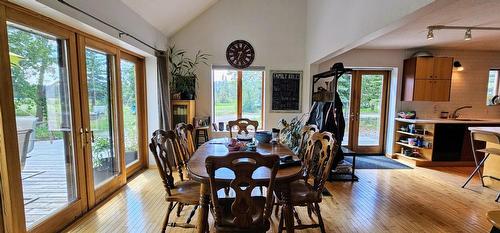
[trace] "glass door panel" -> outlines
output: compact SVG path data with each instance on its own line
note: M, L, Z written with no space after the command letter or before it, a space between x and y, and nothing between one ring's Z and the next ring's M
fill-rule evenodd
M74 139L75 131L72 121L72 107L71 103L68 50L68 41L63 39L22 26L8 23L8 41L14 97L18 144L26 223L27 228L30 228L60 211L80 198L78 194L75 144Z
M136 85L136 72L137 68L135 63L127 60L121 59L120 63L121 75L121 91L122 101L123 121L123 125L124 139L123 139L125 151L125 161L126 167L138 161L139 159L138 145L139 141L139 135L138 137L139 130L137 126L138 117L137 110Z
M361 74L361 90L359 116L358 146L380 146L381 140L381 132L382 110L384 74Z
M350 133L350 128L351 126L350 121L351 110L352 80L352 75L350 74L345 74L339 78L337 85L337 90L339 94L341 101L343 105L342 109L343 111L343 115L345 123L345 130L342 145L349 145L350 141L349 139Z
M242 117L258 121L259 123L259 128L263 128L262 115L263 89L263 80L264 72L260 70L250 70L248 71L242 71Z
M87 100L90 123L90 132L92 163L94 187L98 187L120 174L120 168L119 157L115 148L114 132L113 128L114 122L114 113L112 101L113 92L112 81L114 78L114 56L110 54L90 48L85 48L86 71L87 75L86 83L87 89Z

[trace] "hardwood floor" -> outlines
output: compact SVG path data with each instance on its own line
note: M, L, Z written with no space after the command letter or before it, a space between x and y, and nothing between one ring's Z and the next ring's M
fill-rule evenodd
M489 232L491 226L486 219L487 210L500 209L500 204L495 202L496 191L486 188L482 188L478 179L473 180L468 189L460 188L472 168L416 168L399 170L356 170L360 180L354 183L344 182L327 183L327 188L333 196L324 197L321 208L326 227L328 232ZM65 232L159 232L167 207L164 201L164 190L156 169L149 169L136 177L131 181L107 202L89 213L69 227ZM306 210L298 208L303 223L311 221L307 216ZM192 229L167 228L168 232L196 232ZM191 207L184 209L180 221L185 219L191 210ZM277 221L273 214L273 227L271 232L277 232ZM320 232L314 229L297 232ZM173 213L171 220L177 218Z

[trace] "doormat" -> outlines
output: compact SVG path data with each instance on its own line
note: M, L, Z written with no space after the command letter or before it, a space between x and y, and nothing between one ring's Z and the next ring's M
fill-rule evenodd
M396 161L383 155L368 155L358 154L356 157L355 168L358 169L414 169L411 167ZM350 163L352 163L352 156L345 156L345 158L344 159Z

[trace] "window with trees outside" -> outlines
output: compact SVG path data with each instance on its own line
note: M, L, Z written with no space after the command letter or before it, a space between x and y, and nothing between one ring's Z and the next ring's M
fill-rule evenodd
M500 69L491 69L489 72L488 84L487 95L487 105L494 105L500 102L498 99L500 95L500 78L499 72L500 74Z
M224 122L225 126L228 121L235 120L239 118L246 118L258 121L259 123L259 128L263 128L263 102L264 68L251 68L243 70L237 70L226 67L212 68L213 93L213 97L212 101L213 105L213 118L215 123Z

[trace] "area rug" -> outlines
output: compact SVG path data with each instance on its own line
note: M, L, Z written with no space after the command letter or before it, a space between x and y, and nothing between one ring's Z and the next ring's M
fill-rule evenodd
M358 169L414 169L411 167L406 165L389 158L383 155L366 155L358 154L356 157L356 161L355 168ZM352 156L345 156L345 160L349 162L350 163L352 163Z

